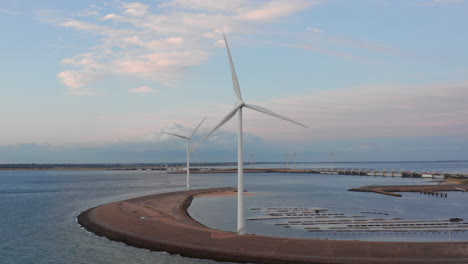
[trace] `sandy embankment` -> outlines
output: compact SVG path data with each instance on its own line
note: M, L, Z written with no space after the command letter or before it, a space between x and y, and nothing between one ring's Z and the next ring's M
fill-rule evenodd
M78 216L78 222L87 229L98 235L134 246L156 251L163 251L189 257L222 261L249 263L292 264L309 264L422 264L468 264L468 242L445 241L441 242L388 242L323 240L276 237L270 237L258 235L239 235L235 233L212 229L201 224L192 219L186 210L190 204L193 196L205 193L221 192L225 195L236 195L235 188L212 188L214 189L194 190L158 194L110 203L87 210Z
M446 178L439 184L444 185L455 185L459 184L458 185L466 183L467 180L465 179Z

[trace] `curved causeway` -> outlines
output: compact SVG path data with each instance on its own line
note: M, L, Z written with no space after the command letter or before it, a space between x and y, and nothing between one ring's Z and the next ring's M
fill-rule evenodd
M287 238L252 235L238 235L234 233L217 230L204 226L190 217L186 210L190 204L194 195L217 192L232 191L234 188L216 188L210 189L184 191L159 194L110 203L90 209L81 213L78 217L78 222L88 230L102 236L134 246L156 251L163 251L188 257L236 262L267 263L293 263L376 264L443 263L468 263L468 242L381 242L324 240Z

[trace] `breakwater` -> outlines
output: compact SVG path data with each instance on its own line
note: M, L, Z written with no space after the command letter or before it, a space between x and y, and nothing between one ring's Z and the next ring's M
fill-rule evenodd
M222 261L264 263L291 263L378 264L398 263L403 264L416 263L423 264L468 263L468 242L382 242L325 240L286 238L255 235L248 234L244 235L212 229L201 224L192 219L186 211L192 196L202 193L234 190L229 188L195 190L159 194L106 204L83 212L78 217L78 222L87 229L99 235L134 246L157 251L163 251L184 256ZM301 208L305 210L321 213L323 208Z
M376 176L387 177L398 177L421 178L425 178L442 179L447 178L464 179L468 179L468 174L456 173L423 171L423 172L388 170L351 169L331 169L327 168L321 169L302 169L280 168L244 168L244 173L306 173L317 174L340 175ZM225 173L237 173L237 168L191 168L190 173L195 174ZM183 167L176 167L166 171L170 174L185 174L186 172Z
M468 188L468 184L456 184L454 185L411 185L377 186L367 186L356 188L349 189L348 191L365 192L373 192L392 196L401 197L401 193L400 195L399 192L417 192L423 194L436 196L443 197L447 197L447 194L442 192L449 191L458 191L465 192Z

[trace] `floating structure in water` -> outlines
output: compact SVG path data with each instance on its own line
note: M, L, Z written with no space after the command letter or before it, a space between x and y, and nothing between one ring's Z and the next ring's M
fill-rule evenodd
M423 232L464 232L468 231L468 222L458 218L427 220L413 220L390 216L392 215L388 212L380 211L361 211L358 213L350 214L331 212L326 208L253 208L249 210L263 214L259 216L247 218L247 220L253 221L272 220L274 225L286 228L296 228L303 229L308 232L349 232L353 233L360 232L387 233L404 232L408 233ZM378 216L382 218L367 218L370 216Z

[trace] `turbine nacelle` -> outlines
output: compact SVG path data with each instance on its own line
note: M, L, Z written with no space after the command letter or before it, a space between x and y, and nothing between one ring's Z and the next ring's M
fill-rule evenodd
M308 127L303 124L298 122L279 114L260 106L251 104L247 104L242 101L236 104L233 110L226 115L219 123L215 128L214 128L196 145L197 147L201 144L208 138L217 130L230 120L239 110L245 107L258 112L278 118L298 125L306 128Z

